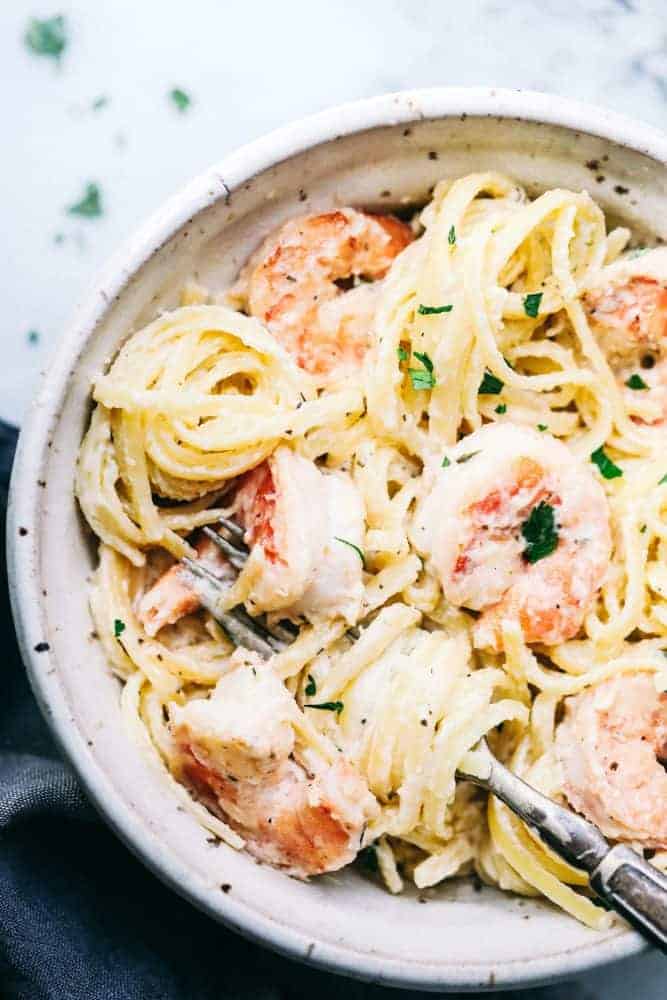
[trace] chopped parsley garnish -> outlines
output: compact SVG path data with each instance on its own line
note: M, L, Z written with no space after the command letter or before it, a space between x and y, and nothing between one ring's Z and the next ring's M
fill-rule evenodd
M447 313L451 312L453 308L453 304L449 304L440 306L432 306L421 304L418 307L418 313L421 315L431 315Z
M33 17L29 21L24 38L26 46L34 53L59 60L67 44L65 20L61 14L49 19L41 20Z
M429 372L433 372L434 368L433 363L428 354L424 352L416 352L415 350L414 354L416 358L420 361Z
M478 394L483 394L496 395L500 393L504 387L504 382L487 370L478 388Z
M317 690L316 682L311 674L307 674L308 682L305 687L305 694L310 697L315 695Z
M554 508L543 500L533 509L521 528L521 533L527 544L522 554L524 559L532 564L550 555L556 548L558 544L558 534L554 516Z
M454 225L452 225L449 230L448 235L448 243L451 247L456 244L456 231Z
M529 317L534 318L538 316L539 309L543 295L540 291L539 293L531 293L524 296L523 301L524 312Z
M544 432L548 430L548 425L540 423L537 423L537 428L540 432Z
M28 332L27 337L28 342L32 345L38 344L40 337L39 332L33 329Z
M473 452L465 454L456 460L457 464L464 464L475 456L481 452L478 450Z
M451 463L450 459L446 456L445 456L442 461L441 466L442 468L446 468L450 466L452 464Z
M332 702L326 702L318 704L307 704L303 707L312 709L332 711L339 715L344 710L344 703L340 701L334 701Z
M667 483L667 474L665 474L659 481L658 485L661 485Z
M170 99L179 112L184 113L190 107L191 99L189 95L183 90L179 88L173 88L169 94Z
M397 349L397 355L400 363L409 359L409 353L407 349L403 345L399 345Z
M596 464L602 475L605 479L611 479L619 477L623 475L623 471L608 457L601 446L590 455L591 461Z
M423 364L424 368L420 369L409 368L408 371L412 384L413 389L417 390L434 388L436 384L436 379L434 373L434 366L428 354L415 351L414 356Z
M629 388L635 390L647 390L649 387L638 373L634 373L626 380L625 385Z
M507 410L507 406L504 402L495 407L495 413L501 415L505 414Z
M365 566L365 557L364 553L361 548L352 542L341 537L335 536L334 535L334 539L349 547L355 551L359 557L362 563L362 566Z
M639 529L641 534L643 534L645 533L647 529L647 525L645 524L643 524Z
M100 190L96 183L88 183L85 190L85 194L80 201L73 204L67 208L68 214L89 218L98 217L102 215L102 208Z
M116 618L114 621L114 636L118 639L126 629L125 623L121 620Z

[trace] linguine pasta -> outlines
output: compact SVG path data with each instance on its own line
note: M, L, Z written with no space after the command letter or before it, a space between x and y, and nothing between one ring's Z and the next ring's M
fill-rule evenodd
M192 532L230 513L235 480L283 447L353 482L364 504L364 536L357 548L363 563L359 637L348 634L349 621L335 615L303 622L295 642L264 665L286 686L298 755L307 763L331 764L342 755L362 775L380 808L362 832L387 888L398 893L407 879L421 889L474 870L486 882L522 895L542 895L591 927L605 927L610 917L585 894L586 877L549 852L508 808L454 775L485 734L497 755L536 788L562 801L564 782L554 743L564 699L624 672L651 674L659 691L667 688L667 498L665 437L647 398L624 391L594 333L581 297L602 269L623 252L631 234L619 228L607 234L602 210L587 194L555 189L532 200L507 176L485 172L441 183L413 226L417 236L373 287L372 346L355 376L323 383L300 367L260 320L244 314L244 295L219 296L188 287L181 306L131 335L92 391L96 405L79 457L75 494L99 542L99 565L91 591L92 614L111 667L124 683L123 712L137 743L163 769L203 826L237 849L244 844L236 826L190 794L181 783L172 719L193 700L205 699L221 679L254 664L207 611L192 613L150 636L136 611L141 597L173 560L194 555ZM415 541L414 519L432 478L466 438L488 424L522 425L560 440L604 487L611 526L610 564L575 636L555 645L526 642L517 619L503 619L501 651L479 647L473 634L477 614L446 599L437 570ZM230 584L221 608L248 602L255 582L244 569ZM601 477L590 455L600 455L623 475ZM313 694L333 710L306 711ZM239 702L238 713L252 713L254 706Z

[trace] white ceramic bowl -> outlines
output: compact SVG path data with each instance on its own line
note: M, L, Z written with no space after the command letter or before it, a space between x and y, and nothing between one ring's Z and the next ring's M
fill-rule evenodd
M119 686L109 673L98 642L91 639L86 589L95 554L74 502L72 486L76 453L90 414L90 383L130 332L176 301L181 279L196 270L203 284L226 285L261 237L284 217L334 204L390 206L423 199L438 178L492 167L512 174L532 192L560 185L590 190L609 212L649 236L667 235L667 138L649 128L598 109L539 94L493 90L441 89L390 95L337 108L284 128L239 150L198 178L157 213L104 272L64 338L23 431L13 476L8 547L13 606L23 653L42 710L91 797L113 828L159 877L218 920L282 952L329 969L374 981L434 990L490 988L547 981L640 951L638 936L618 928L604 935L587 930L543 901L524 900L457 882L428 893L428 905L419 905L416 893L393 897L352 871L302 884L225 847L212 851L204 833L125 736L119 713Z

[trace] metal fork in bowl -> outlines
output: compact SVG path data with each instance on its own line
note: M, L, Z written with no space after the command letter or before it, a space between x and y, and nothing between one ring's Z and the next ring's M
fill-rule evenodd
M491 752L486 741L482 739L475 749L476 763L474 774L459 768L456 776L475 783L495 795L539 835L542 841L566 862L586 873L591 889L606 905L615 910L663 952L667 952L667 878L635 851L623 844L611 845L595 825L549 799L510 771Z
M251 618L241 605L223 612L220 608L220 600L227 586L201 563L184 556L181 562L190 574L189 583L203 606L219 623L233 642L258 653L266 658L285 649L297 636L298 628L286 622L269 628L261 618ZM227 536L209 527L203 527L203 532L222 552L232 567L240 571L247 560L249 553L243 540L244 534L243 529L229 518L220 518L220 526Z
M250 617L241 605L226 611L220 610L220 600L225 590L225 583L219 579L201 563L184 556L181 561L190 574L190 585L197 595L201 603L220 624L234 642L254 651L267 658L275 653L284 651L299 633L299 628L288 620L267 626L263 616ZM243 540L245 531L229 518L220 518L219 523L227 537L209 527L203 527L203 532L223 553L232 567L240 571L248 559L249 551ZM347 635L354 639L359 638L359 631L355 626L347 630Z
M543 842L563 860L586 873L591 889L608 906L616 911L662 951L667 952L667 878L627 845L610 845L596 826L574 813L556 804L510 771L491 752L484 738L475 749L476 765L473 773L460 768L456 775L463 780L469 780L496 796L539 835ZM200 563L185 557L182 561L191 575L191 584L204 606L220 623L233 641L266 657L285 649L298 633L298 628L287 622L269 627L265 622L251 617L241 606L221 613L220 600L226 586ZM235 569L241 570L249 554L243 540L243 530L231 520L223 518L220 523L226 537L211 528L203 528L204 532L221 550ZM358 637L358 630L348 632L354 638Z

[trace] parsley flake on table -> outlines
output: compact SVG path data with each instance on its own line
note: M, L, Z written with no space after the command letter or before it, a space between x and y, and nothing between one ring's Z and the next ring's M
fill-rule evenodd
M418 307L418 314L423 315L433 315L447 313L451 312L453 308L453 304L449 304L438 306L432 306L421 304Z
M558 534L554 516L554 507L541 500L538 505L534 507L526 521L521 525L521 533L527 544L522 554L524 559L531 564L536 562L551 554L556 548L558 544Z
M535 319L538 315L543 293L539 292L540 293L531 293L524 296L523 301L524 312L528 316Z
M362 562L362 566L365 566L365 556L363 550L358 546L352 542L348 540L338 536L334 536L334 540L338 541L354 550L357 554Z
M100 95L91 102L91 107L92 111L96 112L101 110L108 106L110 102L110 98L105 95Z
M174 106L182 113L186 112L189 108L192 102L190 96L183 90L179 88L174 88L169 92L169 97Z
M40 335L39 332L33 329L27 333L27 340L29 344L34 345L38 343L40 339Z
M615 464L606 454L602 446L592 453L590 457L592 462L597 466L600 472L605 479L614 479L623 475L622 469Z
M59 61L67 43L65 19L61 14L51 18L42 20L35 18L30 18L24 37L25 44L34 54L48 57Z
M100 189L96 183L87 183L84 196L77 202L67 208L67 214L88 218L96 218L103 214Z
M456 243L456 232L455 227L456 226L452 225L449 230L448 235L448 244L453 247Z
M312 675L308 674L307 676L308 682L305 687L305 694L310 697L315 695L317 691L316 683Z
M504 387L504 382L487 370L478 388L478 394L483 394L496 395L500 393Z
M114 621L114 637L118 639L126 629L125 623L117 617Z
M326 702L318 704L305 704L303 708L332 711L339 715L344 710L344 703L341 701L334 701L330 702Z
M626 380L625 385L632 390L647 390L649 387L642 377L638 373L634 373Z
M435 388L436 382L433 363L428 354L415 351L413 356L423 364L424 368L422 369L409 368L408 371L412 384L413 389L418 390Z

